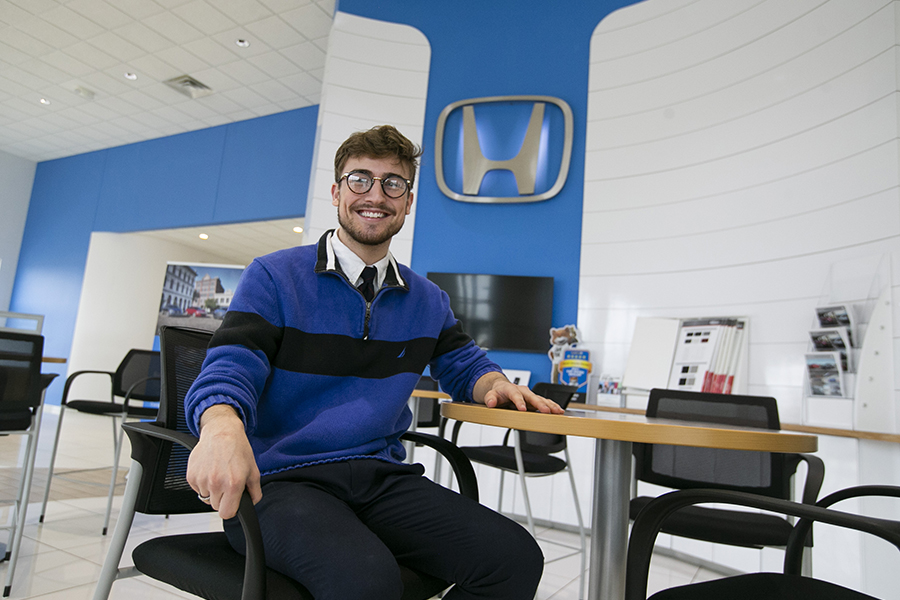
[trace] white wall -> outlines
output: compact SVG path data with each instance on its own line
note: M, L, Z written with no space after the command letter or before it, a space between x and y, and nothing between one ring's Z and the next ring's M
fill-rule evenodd
M93 232L91 238L70 356L67 366L67 376L84 369L114 371L130 349L153 349L160 299L168 261L219 264L233 262L207 252L135 233ZM109 380L101 377L81 376L75 380L69 396L98 399L109 396Z
M421 32L409 26L377 21L337 11L330 34L318 120L313 168L305 216L306 230L304 243L316 243L326 230L337 227L336 209L331 205L331 187L334 181L334 155L339 146L351 133L384 124L392 124L414 143L422 145L430 59L430 44ZM391 251L400 263L409 265L411 258L416 205L415 201L403 228L392 240ZM388 95L383 84L388 79L397 87Z
M893 291L893 323L900 323L900 200L898 196L897 3L889 0L729 0L650 0L614 13L599 25L592 40L582 252L578 323L601 371L622 375L637 316L680 317L742 315L750 317L749 394L776 396L784 423L804 420L804 354L816 304L836 300L863 301L873 280ZM898 471L870 472L868 461L895 464L899 453L895 444L871 443L863 451L856 441L822 439L820 453L827 465L825 492L859 482L900 483ZM832 539L825 533L817 536L815 570L880 595L885 583L867 571L865 555L845 551L861 542ZM894 325L893 402L900 400L900 338ZM846 264L861 264L861 286L831 279ZM715 560L746 565L746 558L692 548ZM857 297L829 298L852 287ZM887 264L887 278L875 276L878 264ZM863 556L857 564L849 556Z
M36 167L35 163L0 151L0 311L6 311L9 306L31 194Z

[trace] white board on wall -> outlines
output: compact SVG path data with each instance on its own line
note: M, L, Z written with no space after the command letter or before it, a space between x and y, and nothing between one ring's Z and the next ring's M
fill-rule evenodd
M622 386L633 391L667 387L674 353L680 327L680 320L673 318L661 318L639 317L636 322L635 329L622 381Z

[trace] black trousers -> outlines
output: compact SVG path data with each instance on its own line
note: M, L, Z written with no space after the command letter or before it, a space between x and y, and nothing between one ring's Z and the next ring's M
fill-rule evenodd
M522 526L488 508L426 479L422 465L398 465L372 459L361 459L303 467L263 482L263 499L255 506L260 520L268 566L302 583L317 600L400 600L402 592L398 563L456 584L443 598L447 600L489 599L494 600L527 600L533 598L542 574L543 557L538 544ZM243 535L237 518L225 521L225 531L233 548L244 553Z

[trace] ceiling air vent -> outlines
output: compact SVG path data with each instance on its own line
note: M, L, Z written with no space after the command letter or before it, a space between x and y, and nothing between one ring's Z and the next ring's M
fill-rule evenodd
M195 99L212 93L212 89L187 74L164 81L164 83L179 92L193 99Z

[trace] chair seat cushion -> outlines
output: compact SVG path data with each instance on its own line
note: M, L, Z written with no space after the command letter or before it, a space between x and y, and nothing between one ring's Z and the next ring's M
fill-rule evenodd
M820 600L876 600L871 596L824 581L805 577L786 575L775 573L754 573L672 588L661 591L651 596L650 600Z
M211 600L240 600L241 596L244 568L244 557L231 548L224 533L219 532L165 536L148 540L135 548L132 557L138 570L153 578L167 583L186 592ZM401 575L404 585L402 600L424 600L432 597L449 585L438 579L401 566ZM312 596L302 585L274 570L267 569L267 598L281 600L313 600Z
M518 471L514 447L508 446L481 446L479 447L460 447L464 454L473 462L484 464L510 471ZM564 460L550 455L531 453L523 453L524 472L531 474L551 474L565 470L567 464Z
M769 514L693 506L689 506L678 510L664 521L661 531L669 534L716 543L755 548L786 546L792 528L789 522L782 517ZM635 519L639 512L654 498L642 496L631 500L629 511L631 520Z
M0 432L13 432L26 430L31 426L32 420L32 412L27 409L22 410L6 411L0 411Z
M87 400L74 400L66 403L66 407L81 412L100 415L117 415L122 413L123 405L118 403ZM151 418L156 417L158 413L158 409L154 407L149 407L129 405L128 410L128 415L132 417L142 417Z

